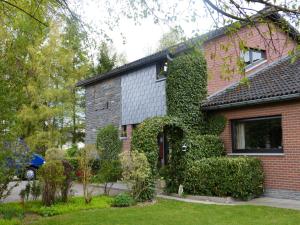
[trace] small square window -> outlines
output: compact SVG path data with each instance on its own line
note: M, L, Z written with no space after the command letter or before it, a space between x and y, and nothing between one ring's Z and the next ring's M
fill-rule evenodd
M124 137L122 138L127 137L127 125L122 125L121 133L121 137Z
M156 66L156 79L158 80L163 79L167 77L168 69L168 62L166 61L165 61L158 63Z
M245 51L242 51L241 54L241 58L244 62L246 67L247 68L251 67L262 61L266 60L266 52L265 50L249 48Z
M271 117L253 118L249 119L235 120L232 121L232 131L233 149L233 153L283 153L282 140L282 135L281 116L273 116Z

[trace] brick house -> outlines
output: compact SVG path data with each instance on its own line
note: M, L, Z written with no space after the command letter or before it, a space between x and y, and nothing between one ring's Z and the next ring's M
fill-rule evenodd
M224 115L228 120L226 127L221 136L224 142L228 155L248 155L261 158L264 167L266 195L278 197L300 199L300 85L300 60L292 64L288 53L297 46L299 34L292 26L288 25L288 29L283 30L280 24L281 19L278 14L267 15L269 20L275 22L271 33L266 24L257 23L256 27L244 26L236 33L232 35L228 35L225 27L201 36L196 40L203 40L202 47L207 63L209 77L208 84L208 97L201 107L209 113ZM86 91L86 143L95 143L97 129L108 124L113 124L119 127L122 134L123 148L126 152L130 149L131 137L134 127L147 118L155 116L162 116L166 114L166 95L165 91L167 62L170 58L188 50L189 44L183 43L178 45L171 52L167 49L117 68L107 73L95 76L79 82L77 86L83 86ZM241 74L239 74L236 62L240 56L246 64L245 74L249 79L249 85L240 85ZM238 40L242 39L248 49L241 53ZM162 149L164 145L164 138L159 138ZM228 64L226 73L224 73L224 64ZM263 38L257 28L265 34L265 38ZM270 40L268 45L265 40Z

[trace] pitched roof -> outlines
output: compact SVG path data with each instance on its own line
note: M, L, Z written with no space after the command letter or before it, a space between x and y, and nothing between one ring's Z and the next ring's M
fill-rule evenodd
M291 61L291 57L285 57L265 67L249 76L249 85L243 85L238 82L234 84L222 91L209 97L202 105L204 110L215 110L235 107L249 105L267 103L289 100L300 98L300 59L298 59L292 63Z

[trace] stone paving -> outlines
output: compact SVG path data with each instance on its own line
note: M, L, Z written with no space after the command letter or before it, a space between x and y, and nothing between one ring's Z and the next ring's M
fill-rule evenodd
M176 200L186 202L204 204L230 205L255 205L266 206L291 209L300 210L300 201L298 200L287 199L283 199L264 197L256 198L249 201L236 201L230 198L207 197L205 196L185 196L184 198L176 196L171 196L162 194L158 194L158 197L168 199ZM3 202L11 202L20 200L19 194L21 189L25 188L27 181L22 181L19 186L13 189L10 195ZM127 190L127 186L122 183L114 183L111 190L110 194L115 195L119 193ZM77 183L72 186L72 190L75 196L82 196L83 192L82 185ZM96 195L103 194L103 185L94 185L94 184L89 187L93 189L93 194Z

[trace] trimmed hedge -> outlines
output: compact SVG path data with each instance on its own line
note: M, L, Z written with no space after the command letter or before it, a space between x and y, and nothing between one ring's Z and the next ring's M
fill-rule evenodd
M226 157L222 157L220 158L209 158L191 162L188 166L185 172L184 191L189 194L216 196L224 197L229 196L238 199L247 200L259 196L263 193L263 181L264 179L261 161L255 158L245 157L230 158Z
M186 154L186 159L189 160L194 160L192 161L199 160L204 158L217 157L224 156L225 152L224 145L222 141L218 136L212 135L191 135L187 140L188 146L188 150Z

